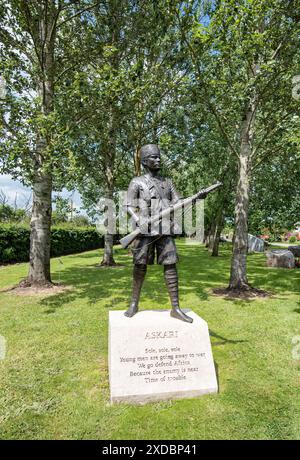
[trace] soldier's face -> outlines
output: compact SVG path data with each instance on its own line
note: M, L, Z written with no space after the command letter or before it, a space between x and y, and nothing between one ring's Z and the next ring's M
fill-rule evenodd
M153 151L153 153L152 153L147 157L146 164L147 165L149 169L155 170L159 170L160 168L161 161L160 152L158 151Z

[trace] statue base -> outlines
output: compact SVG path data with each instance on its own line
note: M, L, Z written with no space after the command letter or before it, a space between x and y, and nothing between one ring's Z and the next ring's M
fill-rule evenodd
M192 311L183 310L193 319L193 323L187 323L171 317L169 310L148 310L139 312L131 318L126 317L123 311L109 311L109 374L111 403L121 402L141 404L168 399L194 398L207 393L218 393L218 387L209 334L207 323Z

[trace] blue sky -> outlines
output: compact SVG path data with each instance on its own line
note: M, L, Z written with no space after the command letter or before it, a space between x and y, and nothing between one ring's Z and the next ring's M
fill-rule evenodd
M17 200L17 206L21 208L29 198L31 194L30 188L24 186L18 181L12 179L10 175L0 175L0 190L5 194L8 199L8 204L14 204L16 198ZM60 195L65 198L73 199L73 204L76 209L80 210L82 203L80 195L76 190L72 192L65 189L63 189ZM54 192L54 195L58 194L58 192ZM80 212L83 213L83 211Z

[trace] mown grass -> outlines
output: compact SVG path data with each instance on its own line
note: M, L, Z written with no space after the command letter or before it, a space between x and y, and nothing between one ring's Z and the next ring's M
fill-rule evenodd
M228 300L212 295L210 288L227 285L230 262L230 249L224 246L218 259L210 257L205 248L177 242L180 256L179 272L181 306L193 310L208 322L219 381L220 393L193 399L152 403L142 406L110 405L107 360L108 311L114 309L126 309L130 293L132 262L126 251L116 249L116 259L123 267L105 269L96 267L101 251L95 251L52 259L53 280L73 286L70 290L58 295L22 297L6 292L0 294L0 334L6 338L7 355L0 363L0 438L5 439L254 439L298 439L300 434L300 352L292 342L300 333L300 270L271 269L266 267L264 255L249 255L249 279L254 286L274 292L273 297L250 300ZM168 308L168 297L164 287L161 266L152 266L148 271L141 299L141 309ZM26 275L28 264L20 264L0 268L0 288L10 287Z

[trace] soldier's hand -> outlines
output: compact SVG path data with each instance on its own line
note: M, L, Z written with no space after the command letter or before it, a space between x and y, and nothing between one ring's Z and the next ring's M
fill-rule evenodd
M199 194L198 198L201 199L205 199L207 197L207 193L203 192Z
M132 217L133 224L137 227L141 226L140 225L140 218L135 215L133 216Z

